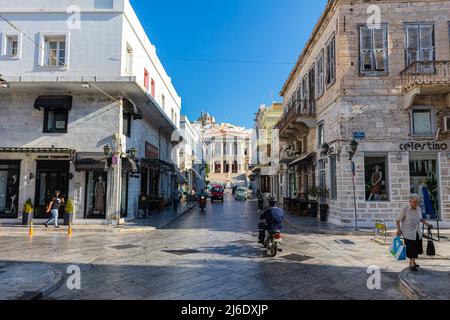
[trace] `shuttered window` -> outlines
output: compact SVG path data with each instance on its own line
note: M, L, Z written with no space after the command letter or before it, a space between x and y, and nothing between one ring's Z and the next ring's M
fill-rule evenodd
M332 37L326 45L326 85L328 86L332 85L335 81L336 73L336 59L335 40L335 36L333 35Z
M309 110L310 114L314 114L315 112L316 103L315 96L315 66L313 66L310 70L308 75L309 79L309 107L308 112Z
M421 61L425 62L430 61L434 61L435 52L434 37L434 26L431 24L408 24L405 26L406 52L406 65L408 66L417 61Z
M324 58L323 49L317 58L317 59L315 63L316 81L316 90L315 94L316 98L318 98L323 95L324 91Z
M309 82L308 80L309 78L307 74L303 79L302 83L303 89L303 100L304 98L303 107L303 113L307 113L309 110Z
M360 73L366 75L386 75L388 72L388 56L387 33L387 25L381 25L379 29L372 29L365 26L360 26Z

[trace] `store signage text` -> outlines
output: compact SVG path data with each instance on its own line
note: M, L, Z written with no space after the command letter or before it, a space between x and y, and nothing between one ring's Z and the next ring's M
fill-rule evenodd
M400 146L400 150L403 151L447 151L448 149L448 144L444 143L438 143L428 142L424 143L414 142L408 142L410 143L401 144Z
M66 155L41 155L36 158L44 160L46 159L63 160L70 160L70 156Z
M145 155L147 159L158 159L159 157L159 151L157 147L147 142L145 142Z

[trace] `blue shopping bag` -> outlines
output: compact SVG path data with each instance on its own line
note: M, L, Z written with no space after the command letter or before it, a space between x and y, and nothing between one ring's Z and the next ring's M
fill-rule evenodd
M398 261L406 260L406 248L403 243L400 237L398 236L397 236L394 238L389 250L390 252L395 258Z

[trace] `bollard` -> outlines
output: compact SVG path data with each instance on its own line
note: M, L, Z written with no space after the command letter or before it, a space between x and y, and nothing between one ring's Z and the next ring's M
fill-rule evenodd
M29 225L29 236L32 237L34 233L33 228L33 221L31 221Z
M72 226L71 222L69 222L68 231L68 236L72 236L73 232L72 230Z

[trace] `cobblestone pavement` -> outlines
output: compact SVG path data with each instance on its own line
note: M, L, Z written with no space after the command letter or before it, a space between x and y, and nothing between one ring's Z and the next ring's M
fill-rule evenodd
M165 229L138 234L100 234L96 235L76 234L71 238L61 234L40 235L30 239L25 235L0 235L0 263L25 262L37 262L55 266L65 273L68 266L75 264L81 268L81 290L68 290L65 283L46 299L181 299L185 300L214 299L405 299L398 287L398 274L407 264L394 261L387 253L388 247L374 243L369 236L318 234L302 234L286 226L284 251L276 258L267 258L257 242L258 218L255 201L237 202L229 196L224 203L208 204L205 214L196 209L192 210ZM367 267L375 264L382 269L381 290L367 290Z

